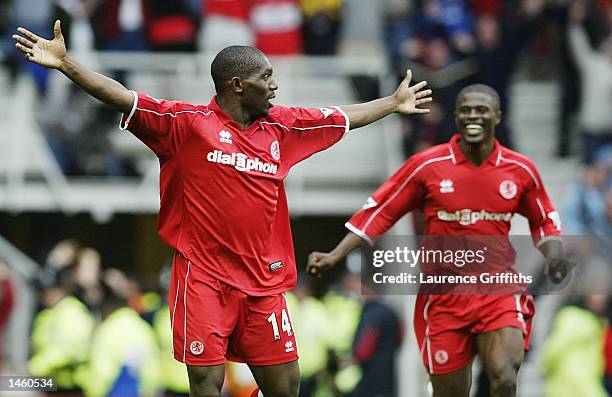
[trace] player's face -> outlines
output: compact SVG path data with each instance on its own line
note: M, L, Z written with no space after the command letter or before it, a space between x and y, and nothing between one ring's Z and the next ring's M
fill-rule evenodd
M472 92L463 95L459 98L455 110L455 117L456 123L463 140L467 143L472 144L476 144L489 142L494 138L495 125L501 121L501 114L493 100L489 95L482 93Z
M241 103L243 108L253 120L262 117L267 117L269 109L273 106L269 101L275 97L275 92L279 87L272 75L273 71L270 63L267 58L262 57L261 64L258 70L254 71L246 78L242 81L243 85L243 93Z

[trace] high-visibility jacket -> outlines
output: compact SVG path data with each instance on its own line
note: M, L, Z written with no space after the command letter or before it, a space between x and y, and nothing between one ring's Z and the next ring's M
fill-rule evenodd
M81 378L83 389L88 397L119 396L133 396L149 397L154 395L159 387L159 350L156 337L152 327L138 315L136 311L128 307L124 307L112 312L99 326L94 333L89 364L86 371L84 371Z
M95 323L94 317L85 305L74 296L66 296L53 306L43 310L35 317L32 332L32 356L29 362L29 372L35 376L49 376L54 378L58 388L63 389L73 389L78 387L78 383L75 378L78 371L87 361L91 339Z
M306 297L300 302L292 292L286 293L287 303L298 347L300 372L302 378L309 378L317 372L325 369L327 364L327 351L330 347L328 341L329 328L333 326L325 307L320 300L313 297Z
M568 306L561 309L556 316L551 332L544 344L542 360L546 375L545 397L572 397L576 396L607 397L603 384L604 364L604 339L605 323L596 315L588 310L573 306Z
M334 292L330 292L323 297L323 303L328 313L329 318L333 318L333 327L327 327L328 331L327 339L330 343L333 350L342 358L347 358L352 356L352 344L354 335L358 325L362 307L362 303L356 299L349 298Z
M164 305L155 314L153 324L160 348L160 363L161 375L160 379L162 388L175 393L181 393L185 394L189 393L189 381L185 364L174 359L173 354L173 341L170 317L169 305Z

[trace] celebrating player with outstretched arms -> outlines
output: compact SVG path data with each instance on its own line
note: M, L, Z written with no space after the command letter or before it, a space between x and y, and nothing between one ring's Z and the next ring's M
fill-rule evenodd
M49 41L21 27L13 39L29 61L60 71L89 94L123 113L120 128L129 130L156 154L160 163L160 207L158 229L162 240L175 250L169 298L176 359L187 364L192 396L219 396L223 384L225 359L247 362L264 396L298 396L299 377L295 339L283 292L296 286L296 269L283 180L293 165L338 142L349 130L369 124L392 113L408 115L429 113L420 106L432 100L424 81L412 86L410 70L392 95L363 104L314 108L273 106L270 101L278 88L270 62L262 52L253 47L241 46L227 47L216 55L210 68L217 95L206 106L154 98L129 90L119 83L81 65L66 52L60 24L58 20L54 27L54 38Z

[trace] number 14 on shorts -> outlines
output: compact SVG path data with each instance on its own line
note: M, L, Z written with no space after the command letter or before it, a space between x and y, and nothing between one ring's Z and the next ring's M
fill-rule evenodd
M282 309L281 316L281 322L282 332L286 332L288 336L292 336L292 330L290 321L286 309ZM276 313L273 312L267 319L269 323L271 323L275 340L280 340L281 338L276 317Z

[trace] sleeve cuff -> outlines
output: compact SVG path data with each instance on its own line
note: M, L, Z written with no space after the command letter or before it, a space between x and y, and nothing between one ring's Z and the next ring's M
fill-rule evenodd
M344 116L345 120L345 130L343 135L341 139L344 138L350 129L350 121L346 113L338 106L334 106L335 110L336 109Z
M358 236L365 241L371 246L374 246L374 241L361 230L355 227L355 226L348 222L345 222L345 227L350 231Z
M122 115L122 118L120 122L120 127L119 125L120 130L126 130L128 127L132 117L134 114L137 108L138 100L138 94L134 91L130 91L134 96L134 102L131 110L124 122L123 118L125 117L125 114Z
M562 239L560 235L549 235L551 236L546 236L540 239L540 241L536 244L536 248L540 247L543 244L548 241L552 241L553 240L558 241L562 241Z

